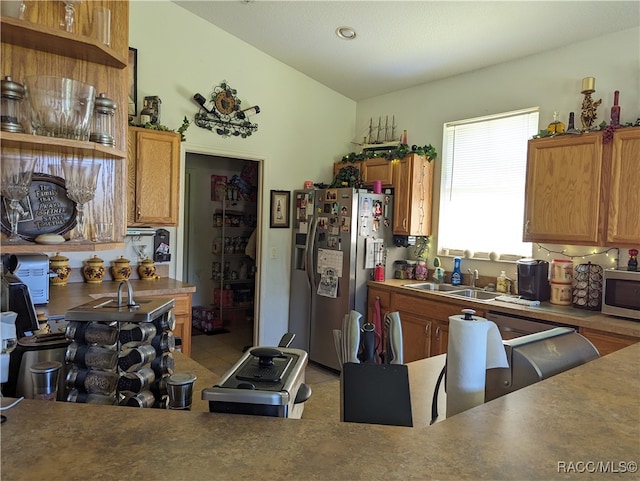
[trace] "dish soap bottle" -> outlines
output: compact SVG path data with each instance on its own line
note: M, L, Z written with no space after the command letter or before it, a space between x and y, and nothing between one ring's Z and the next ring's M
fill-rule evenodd
M509 280L506 275L506 272L503 270L497 278L496 287L496 291L499 292L504 293L508 293L509 289L509 284L510 284Z
M451 284L455 286L460 285L462 281L461 266L461 258L459 257L455 257L454 260L454 264L453 271L451 275Z

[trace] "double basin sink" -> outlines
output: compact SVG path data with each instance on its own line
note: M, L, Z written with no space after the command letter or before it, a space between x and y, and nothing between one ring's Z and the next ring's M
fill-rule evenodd
M448 284L444 283L421 283L405 284L402 286L420 290L437 291L445 293L452 296L471 299L486 301L492 300L499 296L505 295L501 293L485 291L479 288L474 287Z

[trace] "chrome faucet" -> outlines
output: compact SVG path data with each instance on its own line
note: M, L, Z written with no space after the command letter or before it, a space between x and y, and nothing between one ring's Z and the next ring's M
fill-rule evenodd
M476 287L476 280L480 279L479 278L479 273L477 269L476 269L472 271L471 269L467 269L470 276L470 285L473 289L474 288Z
M128 298L127 303L127 307L138 307L135 302L133 296L133 290L131 285L128 280L121 280L118 285L117 292L117 301L118 307L122 307L122 288L126 283L127 288L127 292Z

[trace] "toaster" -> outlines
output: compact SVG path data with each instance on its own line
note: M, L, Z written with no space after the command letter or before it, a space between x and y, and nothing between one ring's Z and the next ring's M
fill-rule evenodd
M10 255L7 264L7 269L16 276L28 287L33 304L47 304L49 301L49 258L43 254L19 254L19 255Z

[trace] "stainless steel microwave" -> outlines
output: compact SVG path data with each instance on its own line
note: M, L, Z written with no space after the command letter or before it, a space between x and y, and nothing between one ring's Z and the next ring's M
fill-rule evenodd
M611 269L606 269L604 275L602 313L618 316L640 321L640 271L630 271Z

